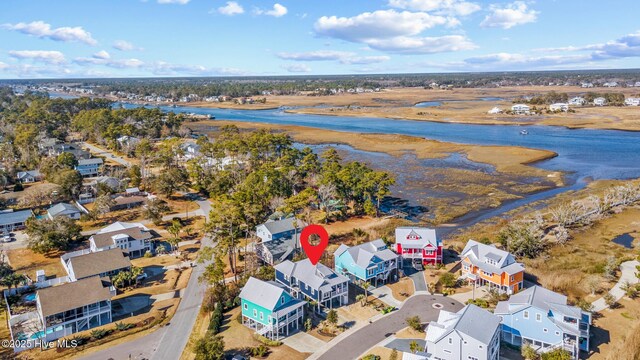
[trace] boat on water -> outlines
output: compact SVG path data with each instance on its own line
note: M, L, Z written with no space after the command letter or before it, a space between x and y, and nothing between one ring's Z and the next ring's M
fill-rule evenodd
M211 114L210 115L209 113L208 118L212 120L215 119L215 116Z
M530 134L527 132L529 131L525 129L520 131L520 135L526 135Z

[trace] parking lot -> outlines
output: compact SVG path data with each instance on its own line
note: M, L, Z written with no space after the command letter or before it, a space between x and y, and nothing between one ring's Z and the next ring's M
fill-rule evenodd
M0 234L0 240L3 240L0 244L0 249L5 250L11 250L16 249L27 248L28 244L27 240L28 236L22 231L13 231L11 236L13 240L9 242L4 242L4 238L4 234Z

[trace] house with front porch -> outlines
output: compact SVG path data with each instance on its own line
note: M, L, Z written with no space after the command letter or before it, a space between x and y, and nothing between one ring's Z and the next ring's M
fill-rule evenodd
M52 341L71 334L104 325L112 322L111 299L117 292L108 279L97 277L92 277L80 280L37 290L36 297L37 314L40 321L41 330L34 334L42 341Z
M103 160L100 158L92 158L88 159L82 159L78 160L78 164L75 166L75 170L76 170L84 177L94 177L99 175L101 168L103 164Z
M530 113L530 108L528 105L524 104L516 104L512 106L511 110L514 114L521 115L529 115Z
M272 340L278 340L298 330L303 323L304 319L304 309L305 301L297 299L287 292L284 285L273 281L266 282L252 277L250 277L240 293L242 317L242 324L256 331L257 334L264 336Z
M69 277L69 281L73 282L92 277L110 277L117 274L122 271L129 271L132 266L129 257L125 255L121 249L116 248L108 250L96 252L91 252L85 253L81 250L81 254L67 253L61 257L61 262Z
M442 241L438 239L435 229L419 227L399 227L395 229L396 248L396 252L401 256L403 260L407 260L419 262L425 265L430 264L433 265L443 263L443 248Z
M437 321L430 322L426 330L426 336L425 359L434 360L498 360L500 349L500 318L475 305L471 304L455 313L443 310L440 311Z
M506 301L502 301L497 304L494 314L501 318L503 341L516 346L530 345L538 352L543 353L559 348L566 350L577 360L581 351L589 351L590 326L592 318L591 313L584 311L578 307L569 305L565 296L539 286L533 286L517 294L513 295Z
M334 254L335 271L349 278L350 281L354 283L360 281L368 283L375 286L397 280L400 258L397 254L387 248L383 240L378 239L373 241L350 247L344 244L340 245Z
M289 293L294 297L302 300L306 299L317 303L317 310L319 311L323 308L331 309L335 307L339 307L348 304L348 286L349 280L346 276L337 273L328 267L320 263L313 265L309 259L304 259L297 262L285 261L275 266L275 280L286 287Z
M500 292L510 294L516 293L523 289L524 273L524 265L516 261L514 256L508 252L497 248L492 245L483 244L473 240L469 240L460 256L461 260L461 273L462 277L477 286L487 286Z

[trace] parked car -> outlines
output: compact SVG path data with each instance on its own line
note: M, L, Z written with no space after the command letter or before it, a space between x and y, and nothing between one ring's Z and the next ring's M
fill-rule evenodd
M422 262L418 262L414 261L412 262L412 266L415 270L420 271L424 270L424 268Z

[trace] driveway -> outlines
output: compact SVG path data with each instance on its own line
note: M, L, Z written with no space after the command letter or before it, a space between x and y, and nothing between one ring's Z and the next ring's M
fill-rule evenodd
M83 142L81 146L88 148L90 152L94 153L96 155L100 156L104 156L106 159L114 161L126 167L130 167L131 163L123 158L116 155L107 150L101 148L94 145Z
M288 346L299 352L304 353L314 353L326 343L321 340L313 336L301 331L300 331L295 334L288 337L282 340L283 343Z
M434 302L443 305L443 310L454 311L460 310L464 305L452 299L438 295L421 295L415 295L406 300L402 307L398 310L356 330L345 336L340 336L326 344L324 347L307 359L312 360L356 359L362 354L389 336L406 327L406 318L411 316L418 315L424 323L436 320L440 310L433 307Z
M140 338L113 346L107 349L90 354L80 358L87 360L99 360L112 359L116 360L143 359L179 359L187 344L201 306L207 286L198 282L198 278L203 273L207 263L194 267L187 286L182 293L182 297L175 314L169 324L151 333ZM196 201L207 218L211 208L208 200ZM202 246L213 246L215 242L210 238L205 236L202 240Z
M403 269L404 273L413 281L414 285L415 292L426 291L428 290L426 282L424 276L424 271L416 271L413 267L409 266L404 266Z

